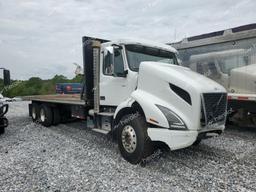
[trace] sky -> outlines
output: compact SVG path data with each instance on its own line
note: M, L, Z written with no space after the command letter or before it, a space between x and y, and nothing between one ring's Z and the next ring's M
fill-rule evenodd
M70 78L74 77L75 66L72 64L75 62L82 65L82 50L81 37L85 35L94 37L110 39L127 38L141 38L164 43L178 41L186 37L197 35L256 22L256 15L255 10L256 4L256 0L193 0L189 1L183 0L123 0L121 1L115 0L26 0L0 0L0 67L10 68L12 79L27 79L33 76L40 77L44 79L52 78L56 74L62 74Z

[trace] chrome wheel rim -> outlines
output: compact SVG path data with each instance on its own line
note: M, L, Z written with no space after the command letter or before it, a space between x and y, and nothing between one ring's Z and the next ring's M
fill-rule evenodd
M126 125L123 130L122 133L122 144L125 150L129 153L131 153L135 151L137 144L137 140L136 133L132 126L128 125Z
M41 122L44 122L46 118L45 115L45 113L43 109L41 109L40 112L40 118Z

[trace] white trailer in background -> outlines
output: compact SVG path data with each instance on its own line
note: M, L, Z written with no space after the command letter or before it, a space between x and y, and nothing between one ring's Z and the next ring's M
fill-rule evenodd
M212 79L224 86L228 91L228 96L229 120L243 126L249 126L256 127L256 23L225 30L186 38L179 42L170 44L179 51L179 57L182 62L182 65L187 67Z

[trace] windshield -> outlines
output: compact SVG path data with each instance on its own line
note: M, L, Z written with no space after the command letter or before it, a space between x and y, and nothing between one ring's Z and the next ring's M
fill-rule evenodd
M159 49L140 45L126 45L126 50L128 63L131 70L136 71L138 71L139 67L141 62L146 61L162 62L164 63L173 64L177 65L177 61L175 53Z
M235 68L237 68L248 65L248 58L244 56L237 56L235 57L222 58L218 59L218 60L221 71L226 74L230 74L230 71Z

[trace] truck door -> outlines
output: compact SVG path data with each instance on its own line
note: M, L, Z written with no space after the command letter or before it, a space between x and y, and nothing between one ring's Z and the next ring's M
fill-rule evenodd
M123 48L121 47L116 48L112 47L109 47L105 48L101 53L101 63L100 86L100 105L115 106L116 106L126 99L128 97L129 97L131 91L129 87L128 81L128 77L126 72L126 65Z

